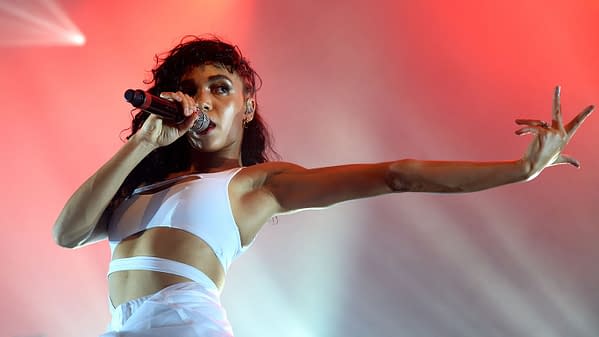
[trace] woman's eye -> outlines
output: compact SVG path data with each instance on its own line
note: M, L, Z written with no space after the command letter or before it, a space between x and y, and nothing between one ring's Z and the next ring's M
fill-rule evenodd
M229 86L225 85L217 85L213 87L213 92L217 94L223 95L230 94L228 93L232 90L231 89Z

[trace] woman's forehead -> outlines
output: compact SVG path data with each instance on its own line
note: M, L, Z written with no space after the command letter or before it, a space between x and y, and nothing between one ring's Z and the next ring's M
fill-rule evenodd
M237 82L237 81L242 82L240 76L235 72L231 72L226 66L219 64L208 63L191 67L182 77L182 79L199 78L209 78L217 75L225 77L232 81Z

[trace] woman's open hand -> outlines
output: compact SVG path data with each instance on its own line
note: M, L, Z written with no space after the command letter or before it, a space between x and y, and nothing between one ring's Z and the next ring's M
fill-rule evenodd
M561 89L558 85L555 90L553 101L552 121L551 124L541 120L519 119L515 123L525 126L516 131L516 135L526 135L530 134L534 136L522 159L527 168L528 176L527 180L531 180L541 173L546 167L562 164L570 164L576 167L580 167L579 162L573 158L563 154L562 150L574 135L578 129L594 109L593 105L587 107L568 123L564 126L562 115L560 99L560 93Z

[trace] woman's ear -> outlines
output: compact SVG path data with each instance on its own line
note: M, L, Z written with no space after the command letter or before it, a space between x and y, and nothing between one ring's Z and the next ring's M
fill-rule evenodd
M255 99L251 98L248 98L245 103L245 109L244 116L245 114L244 121L249 122L254 118L254 114L256 105Z

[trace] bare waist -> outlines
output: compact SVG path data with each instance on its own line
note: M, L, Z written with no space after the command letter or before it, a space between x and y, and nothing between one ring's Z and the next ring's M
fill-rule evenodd
M199 284L204 288L215 293L220 294L220 290L211 278L194 267L175 261L153 257L138 256L129 258L113 260L110 265L108 275L110 300L114 308L123 303L131 300L150 295L174 284L188 282L193 282Z

